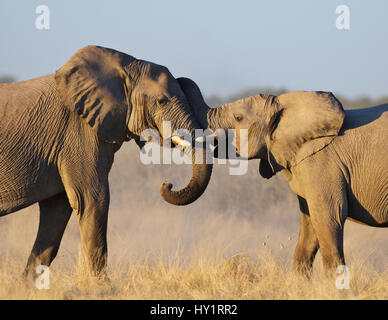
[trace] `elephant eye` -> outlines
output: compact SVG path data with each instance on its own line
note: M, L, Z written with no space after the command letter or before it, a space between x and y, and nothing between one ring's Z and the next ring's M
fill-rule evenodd
M164 97L161 98L157 100L159 105L163 105L167 104L168 100L168 98L164 96Z
M240 114L235 114L234 117L237 122L241 122L243 120L243 116Z

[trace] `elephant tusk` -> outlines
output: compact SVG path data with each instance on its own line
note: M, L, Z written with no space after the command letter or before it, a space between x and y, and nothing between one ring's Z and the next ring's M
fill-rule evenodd
M196 142L202 143L206 142L207 138L215 138L217 137L216 133L212 133L212 134L201 136L195 139Z
M185 148L186 147L192 147L191 143L183 139L179 136L173 136L171 139L171 140L174 144L175 145L179 145ZM201 136L195 139L195 141L199 143L203 143L206 142L207 138L212 137L216 137L216 136L213 132L213 134L205 136Z
M192 146L191 143L190 143L178 136L173 136L171 139L172 141L175 145L179 145L183 147L190 147Z
M202 136L197 138L196 137L195 141L200 143L204 143L206 140L206 136Z

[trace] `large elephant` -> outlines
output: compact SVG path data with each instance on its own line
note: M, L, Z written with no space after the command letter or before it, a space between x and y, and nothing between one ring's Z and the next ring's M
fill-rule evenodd
M156 129L169 144L171 139L163 130L162 121L171 121L171 130L185 129L192 133L200 127L193 114L190 106L178 83L167 68L111 49L94 46L88 46L78 50L56 73L26 81L0 85L0 216L9 214L39 201L40 217L38 234L26 267L26 275L32 275L37 265L49 265L56 256L63 233L73 210L79 218L83 256L92 275L104 274L107 256L106 230L109 201L108 175L114 159L114 155L124 142L133 138L139 145L141 132L148 128ZM164 182L161 187L162 195L169 201L184 205L195 201L205 190L211 175L212 165L193 160L192 178L186 187L178 191L171 191L171 185ZM192 147L192 157L197 154ZM205 148L201 154L205 159Z
M300 208L301 225L299 237L294 256L293 265L296 270L309 277L316 253L320 248L326 273L332 276L337 266L345 264L343 245L344 222L347 218L373 227L388 227L388 104L357 110L344 111L340 102L332 93L297 91L276 96L268 95L259 95L248 97L215 109L208 107L203 100L199 89L194 82L187 78L177 79L192 106L201 125L214 129L221 128L228 129L243 128L248 129L249 150L248 157L261 159L259 171L263 177L269 178L281 171L288 181L291 189L297 196Z

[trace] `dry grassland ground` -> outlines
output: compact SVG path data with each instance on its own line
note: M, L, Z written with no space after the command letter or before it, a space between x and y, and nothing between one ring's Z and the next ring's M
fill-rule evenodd
M39 217L36 205L16 213L0 218L0 299L388 299L388 263L387 230L368 227L347 222L345 229L345 254L350 272L350 290L338 290L333 282L323 276L321 260L318 253L312 280L301 279L291 271L291 262L299 231L299 217L296 198L289 189L283 177L279 175L268 181L261 178L258 173L258 162L250 160L248 174L241 176L229 176L227 166L215 165L213 177L205 194L195 203L186 207L175 207L163 202L159 195L159 184L166 178L178 186L187 183L190 173L190 166L162 165L145 166L140 163L137 147L131 142L119 150L111 175L111 204L108 229L110 283L96 283L84 280L79 263L79 234L76 215L72 217L66 231L57 257L51 267L50 290L39 290L32 286L27 286L20 276L25 265L37 231Z

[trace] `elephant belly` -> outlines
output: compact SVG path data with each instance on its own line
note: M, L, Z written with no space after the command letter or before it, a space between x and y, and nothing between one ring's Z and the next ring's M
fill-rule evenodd
M4 85L0 85L0 216L10 213L57 194L64 190L57 168L58 157L62 144L64 133L67 127L68 114L61 104L55 90L55 81L53 75L16 83Z
M32 166L29 170L11 170L4 174L0 174L0 216L2 216L16 211L31 205L37 202L48 198L64 191L64 189L59 176L54 169L50 169L42 170L46 173L41 172ZM2 167L0 162L0 168L4 171Z
M388 227L388 209L387 205L382 206L377 208L373 206L368 207L361 204L357 201L357 202L351 204L349 209L348 218L351 220L367 225L377 227Z
M349 217L360 222L373 226L380 227L388 227L388 153L386 152L388 144L388 104L375 107L363 109L346 111L346 116L343 128L343 135L339 137L334 145L336 153L345 167L343 171L348 184Z
M369 172L365 172L365 174L358 177L353 177L349 194L348 193L349 203L349 211L348 216L353 219L366 224L377 227L388 227L388 167L384 170L377 170L373 173ZM370 164L370 168L374 164Z

